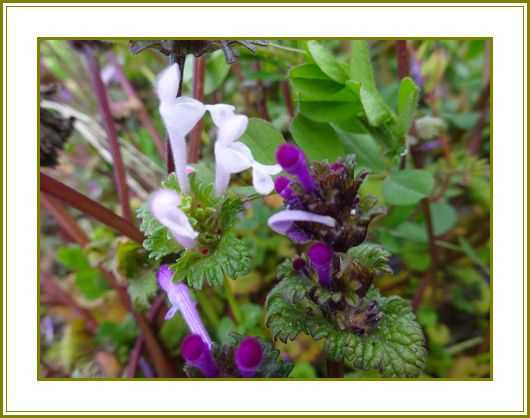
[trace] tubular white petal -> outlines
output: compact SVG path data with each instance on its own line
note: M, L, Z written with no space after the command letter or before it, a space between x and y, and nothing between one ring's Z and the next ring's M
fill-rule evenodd
M185 248L191 248L195 247L198 234L192 227L187 217L184 213L178 206L180 203L180 196L172 190L163 189L153 193L149 200L149 208L152 214L160 223L168 228L176 241L180 243Z
M222 164L216 163L215 170L215 192L216 196L222 196L225 192L228 187L230 179L230 172L227 171Z
M175 101L176 99L180 81L180 70L177 63L171 65L161 72L158 76L156 82L156 92L159 99L162 102L170 103Z
M272 192L274 188L274 182L271 175L277 174L281 172L281 166L277 165L264 165L255 161L252 166L253 170L252 174L253 178L253 186L255 190L259 193L264 195L268 194Z
M217 141L223 144L229 145L241 137L245 131L248 125L248 117L244 115L234 115L233 117L229 118L221 124L218 127Z
M206 109L209 111L213 121L216 126L220 126L224 122L235 115L235 107L231 105L225 104L217 104L213 105L206 105Z
M270 217L268 221L268 224L271 229L280 234L285 235L291 228L294 222L311 222L323 224L333 228L336 224L335 219L329 216L320 215L305 211L297 210L284 210Z
M251 151L245 144L239 143L233 143L228 145L228 146L216 141L215 148L215 153L216 165L221 165L228 173L238 173L251 167L253 163L253 159Z

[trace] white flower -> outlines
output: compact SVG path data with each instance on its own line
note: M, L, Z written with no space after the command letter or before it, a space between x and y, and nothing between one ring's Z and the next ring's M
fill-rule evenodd
M167 68L158 76L156 84L156 89L160 102L159 110L167 130L169 137L175 166L175 170L182 193L189 193L189 182L186 171L187 153L185 138L186 136L203 116L206 110L204 104L190 97L176 97L180 80L180 72L177 64L173 64Z
M280 173L282 168L278 165L263 165L255 160L249 147L242 143L237 141L244 133L248 124L248 118L244 115L235 114L235 110L234 106L223 104L206 105L206 109L210 112L212 119L218 130L217 139L215 145L216 173L216 179L215 190L217 195L222 195L228 187L230 175L252 168L253 181L253 185L256 191L261 194L268 194L273 190L274 184L271 176Z
M148 205L153 216L163 225L169 229L175 240L181 244L185 248L189 249L195 247L197 243L196 239L198 234L192 227L187 217L179 207L181 200L179 194L174 191L166 189L162 189L153 193L150 197Z

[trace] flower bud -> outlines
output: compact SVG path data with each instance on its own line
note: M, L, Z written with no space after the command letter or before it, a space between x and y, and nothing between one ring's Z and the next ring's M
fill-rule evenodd
M242 377L253 377L262 361L263 357L263 350L261 345L257 338L253 337L245 337L241 342L235 351L234 360L237 367Z
M324 287L329 287L332 279L331 275L331 271L333 256L333 252L326 244L322 243L315 243L309 248L308 253L308 257L310 260L311 264L318 275L320 284Z
M305 191L308 192L312 192L315 188L315 183L310 173L303 151L295 145L289 144L283 144L278 149L276 153L276 159L283 169L288 173L292 175L297 176Z
M187 363L199 369L205 377L216 377L219 375L219 371L216 365L211 352L208 346L198 334L191 334L185 337L181 345L181 355Z

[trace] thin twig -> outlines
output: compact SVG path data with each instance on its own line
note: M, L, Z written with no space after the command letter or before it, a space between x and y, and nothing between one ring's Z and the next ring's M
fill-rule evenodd
M139 243L143 243L144 235L136 227L127 220L117 215L103 206L61 182L54 179L41 171L40 176L40 190L57 199L62 201L72 207L77 209L103 223L109 227Z
M122 215L131 222L133 222L133 218L129 202L129 192L126 180L125 169L121 154L117 133L112 116L110 104L106 89L101 77L101 69L97 58L94 52L90 46L84 46L83 53L89 74L90 74L95 94L108 138L109 146L113 161L113 167L115 183L119 198L122 210Z
M123 69L114 53L109 52L108 57L115 70L121 86L127 95L129 99L133 101L135 105L135 110L141 123L151 136L155 144L161 158L164 158L165 153L164 148L164 142L161 136L157 130L142 101L139 97L134 87L127 77Z
M205 56L195 58L193 70L193 98L201 102L204 102L204 90L205 74L206 60ZM191 163L196 163L200 157L201 140L203 127L202 118L195 126L191 132L190 137L190 144L188 156L188 161Z
M295 109L292 98L290 86L288 80L282 80L280 83L281 88L287 110L290 117L291 118L293 118L295 114Z

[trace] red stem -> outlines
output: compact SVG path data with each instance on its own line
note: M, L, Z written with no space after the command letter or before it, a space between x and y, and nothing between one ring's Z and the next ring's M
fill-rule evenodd
M87 68L91 78L95 94L108 138L110 151L113 161L113 167L115 183L122 209L122 215L131 222L133 222L133 218L129 203L129 191L126 181L125 168L121 154L120 147L116 130L113 119L108 95L104 84L101 78L101 69L97 58L94 52L90 46L84 46L83 51Z
M267 106L267 93L265 88L263 85L262 81L258 79L256 83L259 97L257 101L257 109L258 113L262 119L269 121L271 120L270 117ZM255 69L258 73L261 69L261 64L258 60L254 64Z
M115 214L111 211L98 203L64 184L41 172L40 175L40 189L49 195L90 216L103 223L109 227L137 242L142 243L144 239L143 233L127 220Z
M295 110L292 98L290 86L288 80L282 80L280 83L282 92L284 97L285 103L288 113L291 118L295 116Z
M108 56L111 63L115 69L121 86L130 100L134 102L138 118L144 127L152 137L161 158L164 158L165 153L164 142L162 138L157 130L142 101L139 97L134 87L125 74L125 73L117 58L113 52L109 52Z
M193 98L201 102L204 102L204 90L205 74L206 60L204 56L195 58L193 72ZM190 135L190 145L188 159L190 163L196 163L199 159L203 124L201 119L193 129Z
M145 340L142 334L137 338L133 349L130 355L128 364L126 368L126 377L131 378L135 377L138 365L143 349L145 345ZM147 314L147 320L150 324L153 322L160 309L162 308L165 298L165 294L160 294L155 300L151 306Z
M409 64L410 62L409 52L407 46L407 40L396 40L395 45L396 54L398 71L398 75L400 79L409 76L410 72Z

